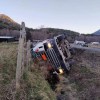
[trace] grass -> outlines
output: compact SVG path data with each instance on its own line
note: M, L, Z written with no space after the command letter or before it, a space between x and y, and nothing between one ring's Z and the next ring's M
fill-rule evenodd
M17 53L17 44L13 43L0 43L0 100L9 100L7 99L12 100L12 99L15 100L23 100L21 99L26 100L56 100L56 98L55 94L51 89L49 85L45 80L43 74L43 73L38 67L40 66L36 65L34 67L34 64L31 66L29 71L25 71L21 80L21 86L19 91L15 92L15 77L16 69ZM33 69L33 70L30 69L34 68Z
M75 84L72 86L74 87L72 88L77 90L77 95L79 99L80 100L100 100L100 74L98 72L94 71L94 67L90 66L88 66L89 64L90 63L94 61L95 65L95 69L98 68L99 70L100 64L98 67L97 64L98 63L100 62L96 62L99 60L98 55L96 55L96 53L91 54L93 53L89 52L85 52L82 54L78 56L80 57L76 56L75 55L76 62L73 66L71 71L68 77L68 78L70 82L70 84ZM94 55L93 54L96 56L92 57ZM88 64L87 62L88 59Z
M54 99L55 97L54 98L55 95L50 88L49 84L45 81L44 77L41 71L37 69L34 69L34 71L29 71L26 73L24 73L24 78L23 78L25 83L27 83L26 87L24 88L26 88L28 93L27 98L28 96L27 100L33 99L34 100L56 100Z
M8 43L0 43L0 91L1 89L0 94L0 98L1 98L5 97L6 93L7 95L6 90L11 82L12 82L13 79L15 79L16 63L17 51L17 45L16 44Z

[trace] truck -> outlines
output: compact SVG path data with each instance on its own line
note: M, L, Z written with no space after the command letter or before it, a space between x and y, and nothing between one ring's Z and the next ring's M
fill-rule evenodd
M38 43L33 49L32 47L32 54L34 54L39 57L40 57L44 58L42 59L48 61L51 65L53 67L50 69L54 71L52 72L58 72L56 73L61 74L69 72L71 67L70 68L71 64L71 58L70 47L69 42L65 39L64 35L58 35L51 39L48 39Z

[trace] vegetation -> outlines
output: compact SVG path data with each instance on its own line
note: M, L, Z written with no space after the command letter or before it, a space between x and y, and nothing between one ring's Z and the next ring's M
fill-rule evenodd
M19 90L20 91L15 92L15 77L16 69L17 53L17 44L15 43L0 43L0 100L23 100L21 99L26 100L56 100L54 92L51 90L49 85L45 80L42 72L40 71L38 66L34 66L33 61L32 63L33 65L31 66L29 71L25 72L24 73L23 77L21 81L21 86Z
M28 39L30 38L31 40L36 39L40 39L45 40L43 39L51 38L55 36L60 34L64 34L68 37L72 37L69 39L75 40L75 37L79 35L79 33L77 32L72 31L68 30L61 29L49 28L45 28L37 29L27 28L26 26L26 30ZM19 36L20 25L14 21L9 17L3 14L0 14L0 27L1 31L0 29L0 35L5 35L3 36L8 35L10 35L15 37L18 38Z
M75 54L74 59L76 62L73 66L71 71L68 77L68 78L70 82L70 84L75 84L72 86L74 87L72 88L77 90L77 96L79 99L80 100L100 100L100 56L98 58L98 55L100 55L100 53L98 52L99 53L95 52L86 51L82 52L81 50L79 51L78 51L76 55Z
M44 28L36 29L28 28L26 27L27 36L28 38L26 39L32 39L30 40L36 39L36 40L38 39L43 40L49 38L51 38L55 36L60 34L64 34L68 40L70 42L74 42L75 40L79 40L87 42L92 42L96 41L100 42L100 36L95 34L80 34L80 33L69 30L54 28ZM9 17L5 15L1 15L0 20L0 29L1 29L0 31L0 35L6 36L8 35L16 37L18 39L19 37L19 32L20 34L19 29L20 31L20 25L14 21Z
M19 30L20 29L19 25L18 25L14 23L3 22L1 19L0 24L0 29L4 29L15 30Z

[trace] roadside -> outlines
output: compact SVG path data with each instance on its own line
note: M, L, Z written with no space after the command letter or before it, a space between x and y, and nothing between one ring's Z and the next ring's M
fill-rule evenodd
M50 87L48 83L45 79L43 73L43 71L41 71L39 66L37 65L39 64L35 65L34 65L32 61L32 66L30 68L27 72L27 73L25 72L22 77L24 77L21 80L21 86L18 92L16 94L15 87L15 79L16 69L17 53L17 44L13 43L0 43L0 100L56 100L56 98L55 94Z
M87 51L77 49L77 53L73 56L73 58L75 62L71 69L70 73L66 76L65 74L65 77L61 76L61 81L57 86L56 92L57 94L58 100L100 100L100 55L99 57L100 53L98 52L92 52L85 50Z
M77 95L79 99L80 100L100 100L100 52L96 52L85 50L87 51L81 50L77 50L77 52L75 56L74 57L75 62L76 62L74 66L73 66L71 71L68 77L70 81L70 83L75 83L75 86L74 87L77 91Z
M7 43L3 43L1 44L0 45L0 91L0 99L3 100L11 100L17 98L16 100L56 100L56 96L57 98L57 100L100 100L100 53L98 52L94 52L86 50L78 50L77 48L77 52L73 57L73 58L75 62L72 67L70 72L68 75L60 76L60 83L56 85L56 88L53 92L52 90L50 87L50 86L46 80L45 82L45 77L44 77L46 65L44 67L44 64L42 62L38 64L31 66L29 71L23 75L23 79L21 82L21 88L19 92L15 96L15 72L16 68L17 44Z

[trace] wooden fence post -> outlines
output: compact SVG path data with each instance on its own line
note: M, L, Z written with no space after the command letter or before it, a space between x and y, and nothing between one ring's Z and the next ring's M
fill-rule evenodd
M31 58L31 47L30 49L31 45L31 41L29 40L28 40L27 45L27 49L26 53L27 52L26 57L26 61L27 71L29 66L30 66Z
M24 61L25 57L25 49L26 41L26 37L25 24L23 21L21 25L20 35L18 49L17 61L16 74L16 89L19 89L20 87L20 80L23 73L25 62L24 63L25 59Z

